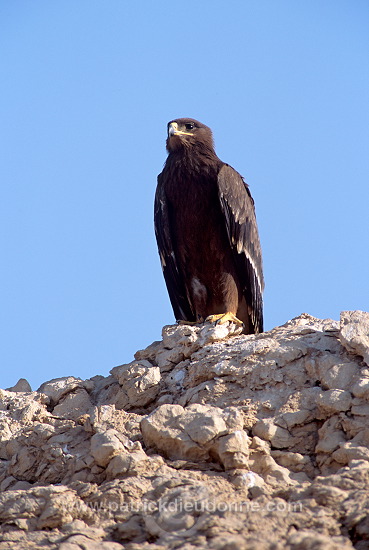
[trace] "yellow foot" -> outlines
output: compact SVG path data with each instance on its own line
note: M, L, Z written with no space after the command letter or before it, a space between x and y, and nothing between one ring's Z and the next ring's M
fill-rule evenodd
M230 321L238 325L239 326L243 326L243 322L236 317L232 312L225 312L227 313L220 314L216 314L208 316L204 321L219 323L219 324L223 324L228 321Z

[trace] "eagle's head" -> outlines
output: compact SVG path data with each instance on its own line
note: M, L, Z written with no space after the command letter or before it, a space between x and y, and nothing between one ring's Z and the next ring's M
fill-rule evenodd
M168 152L178 152L193 149L205 148L206 150L214 151L214 146L212 134L210 128L194 119L188 118L180 118L170 121L168 124L168 135L166 145Z

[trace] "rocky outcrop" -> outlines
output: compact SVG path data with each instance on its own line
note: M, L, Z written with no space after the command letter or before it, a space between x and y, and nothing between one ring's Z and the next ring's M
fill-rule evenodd
M164 326L162 340L136 353L132 363L113 368L109 377L96 376L85 381L72 377L47 381L34 393L24 379L8 390L0 390L0 549L116 550L121 548L160 550L168 548L230 550L301 550L369 549L369 313L343 312L340 321L320 320L304 314L275 329L259 335L242 335L236 325Z

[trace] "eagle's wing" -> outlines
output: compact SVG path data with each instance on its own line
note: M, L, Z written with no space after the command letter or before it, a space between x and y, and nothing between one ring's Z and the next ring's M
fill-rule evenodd
M177 260L174 253L173 238L171 231L170 208L164 191L164 187L162 183L162 174L158 175L158 185L156 191L154 207L154 217L155 233L163 272L170 299L176 320L196 321L196 317L189 301L184 279L178 268Z
M262 270L262 259L253 199L247 186L240 174L227 164L223 164L218 174L218 185L220 205L225 218L228 236L235 258L239 278L247 304L251 309L250 315L255 332L263 332L263 312L262 293L264 285Z

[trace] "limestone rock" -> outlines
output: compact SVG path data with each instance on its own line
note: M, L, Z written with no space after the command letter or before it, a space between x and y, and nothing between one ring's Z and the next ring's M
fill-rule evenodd
M345 348L350 352L363 357L365 362L369 367L369 313L361 311L345 311L341 313L340 322L340 339Z
M92 402L88 393L84 388L78 388L76 391L68 393L53 409L53 416L59 416L65 418L76 420L82 416L83 414L87 414L90 410L92 406Z
M96 376L86 381L71 376L47 381L35 393L23 379L10 389L0 391L0 550L35 549L87 550L129 548L133 550L195 549L328 550L368 549L369 545L369 416L368 313L343 311L340 322L303 315L260 335L243 335L233 323L164 326L161 340L136 353L133 362L113 368L109 377Z
M124 447L116 430L111 429L101 433L97 433L92 436L91 441L91 454L99 466L106 467L109 463L111 459L121 451Z
M42 393L48 396L52 404L57 404L63 397L79 388L83 388L85 384L81 379L70 376L65 378L59 378L51 380L42 384L38 390L38 392Z
M242 416L237 414L237 410L227 409L222 410L211 406L195 404L189 406L185 409L179 405L163 405L141 421L141 426L144 442L147 446L152 447L165 454L168 458L177 459L200 460L210 460L212 456L217 458L226 469L242 468L247 467L248 449L248 437L242 429Z
M122 408L127 410L135 408L145 407L155 399L159 391L159 386L161 378L159 367L153 366L148 360L135 361L127 365L116 367L111 370L112 375L118 380L121 389L115 401L117 408Z
M343 411L349 410L352 402L352 398L350 392L348 391L337 389L333 390L333 389L322 393L318 396L317 403L318 409L322 411L322 413L326 415L328 413L334 414Z

